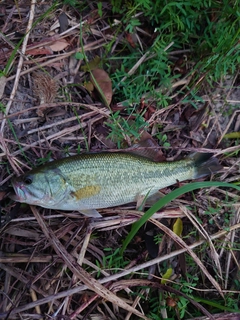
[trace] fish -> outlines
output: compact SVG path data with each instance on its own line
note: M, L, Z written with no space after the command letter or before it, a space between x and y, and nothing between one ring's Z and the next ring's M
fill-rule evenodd
M211 153L196 153L182 160L170 162L156 162L146 157L136 154L125 152L103 152L99 153L89 153L72 156L53 161L32 170L18 177L12 178L12 185L15 193L10 196L16 201L51 209L71 211L75 210L90 217L100 217L97 209L101 209L118 206L139 201L137 200L152 197L157 194L159 190L182 181L201 178L217 172L222 168L219 164L217 158L213 157Z

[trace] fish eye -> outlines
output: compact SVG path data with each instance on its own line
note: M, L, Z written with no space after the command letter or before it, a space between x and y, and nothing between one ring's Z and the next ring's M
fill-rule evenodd
M24 178L24 182L26 185L30 185L32 182L32 178L28 176Z

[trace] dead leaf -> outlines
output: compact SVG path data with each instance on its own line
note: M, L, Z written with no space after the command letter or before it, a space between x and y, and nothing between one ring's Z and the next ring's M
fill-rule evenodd
M173 270L172 268L168 268L167 270L162 276L161 284L165 284L167 283L167 279L168 281L172 275L173 271Z
M49 46L52 50L52 51L56 52L64 50L69 44L65 39L61 39L59 40L58 40L54 42L50 45Z
M92 93L94 89L93 83L89 81L85 83L84 82L84 87L87 91L88 89L88 92Z
M53 53L53 51L49 48L51 47L43 47L45 48L40 48L30 49L26 51L26 54L35 56L36 55L52 55Z
M167 297L166 302L167 306L170 307L175 308L177 304L177 300L175 298L171 297Z
M180 237L181 237L183 229L183 223L181 219L179 218L178 217L173 226L173 232Z
M136 36L132 35L134 34L126 33L126 39L131 46L131 47L135 48L136 46Z
M58 18L60 26L59 32L60 34L65 31L67 30L68 26L68 18L67 16L63 11Z
M240 137L240 132L231 132L227 134L225 134L223 138L228 139L239 139Z
M101 58L100 57L96 55L93 60L90 61L85 65L81 67L81 70L85 72L89 72L93 70L98 68L101 62Z
M107 105L111 105L110 104L112 100L112 93L113 95L112 88L112 83L110 78L106 71L105 71L102 69L96 69L91 72L90 80L93 84L96 89L99 93L102 98Z
M191 130L191 131L198 132L200 128L204 122L207 117L209 113L209 104L207 101L204 106L199 109L194 111L189 119L189 126Z

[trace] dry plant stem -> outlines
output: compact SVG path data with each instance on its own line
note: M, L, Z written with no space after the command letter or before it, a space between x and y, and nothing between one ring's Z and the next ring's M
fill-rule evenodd
M228 241L227 245L229 250L227 253L225 279L225 283L224 288L227 289L228 285L228 279L230 271L230 265L233 258L238 268L239 271L239 264L232 249L233 247L234 249L234 242L236 235L236 230L234 230L230 235L230 244ZM234 224L239 223L240 217L240 209L239 205L236 211L235 209L235 213L231 220L232 224Z
M236 173L235 168L238 168L240 163L240 159L238 160L230 167L226 171L221 177L221 181L225 181L228 182L232 181L236 181L240 178L235 174L235 171ZM234 177L231 178L233 179L229 178L231 179L226 179L229 174L233 173L234 171Z
M118 284L113 284L112 286L115 290L116 291L121 290L125 287L138 286L143 286L157 288L161 290L161 291L165 291L170 293L174 293L177 296L182 296L186 298L188 300L196 307L200 310L211 319L214 320L214 319L210 313L200 304L190 297L182 292L169 286L161 284L157 282L154 282L150 280L142 279L132 279L130 280L122 280L117 283Z
M203 143L202 142L202 147L206 146L207 145L209 141L209 137L210 137L214 129L215 127L216 129L216 124L219 124L219 120L217 115L215 113L214 118L215 118L213 124L211 124L211 127Z
M11 164L11 167L15 170L13 171L18 172L18 168L21 172L21 169L20 169L18 164L12 157L9 153L9 151L7 147L6 142L3 136L3 134L4 133L0 132L0 148L2 149L3 153L0 154L0 157L6 155L10 164ZM9 176L6 178L10 178L10 174ZM7 179L3 180L6 181L6 180Z
M93 302L98 298L98 295L93 295L93 296L88 298L88 301L84 303L72 313L69 317L71 319L76 319L77 314L78 315L84 310Z
M230 81L232 82L231 87L231 91L230 88L227 92L227 94L226 98L227 100L230 95L231 95L234 83L236 83L236 81L239 76L239 72L240 72L238 67L238 70L235 75L233 79Z
M6 274L4 282L4 292L7 293L9 292L9 288L11 287L10 283L11 285L11 278L12 278L10 273L6 272ZM2 300L1 306L2 310L7 310L7 305L8 301L7 297L3 297L5 298Z
M3 264L16 263L30 263L28 262L35 263L49 263L53 260L58 262L61 261L58 256L54 255L41 255L34 257L30 258L29 255L19 254L5 254L0 257L0 264L3 263Z
M171 238L179 245L184 248L186 248L188 253L193 259L198 266L205 275L217 290L222 297L224 298L221 287L208 271L204 265L201 261L189 246L178 236L170 229L164 225L160 222L154 219L149 219L149 221L150 221L161 229L166 234Z
M240 145L235 145L237 146L230 147L217 152L216 155L216 156L226 153L234 152L240 150Z
M69 122L73 121L77 119L80 121L87 120L85 119L90 118L95 115L99 113L95 111L92 111L88 113L77 117L76 116L52 123L44 126L29 130L27 133L29 135L36 132L40 132L62 124L65 124ZM23 120L25 120L24 118Z
M111 320L118 320L118 318L116 318L115 314L119 315L117 314L119 314L119 309L115 310L114 311L114 312L111 310L105 301L103 301L103 304L108 313Z
M16 93L20 77L20 75L23 63L23 56L21 55L19 59L16 75L14 75L14 79L15 79L13 87L8 104L7 103L5 114L7 115L10 109L11 105ZM30 11L29 15L29 19L26 31L25 33L26 35L23 42L22 49L22 54L24 55L25 53L29 37L33 22L35 9L36 0L32 0L31 3ZM4 133L4 128L6 121L4 118L1 125L0 133L1 132L3 136Z
M11 19L16 8L16 6L14 5L9 13L9 14L3 27L2 28L1 33L3 34L5 33L5 29L6 29L8 24Z
M144 295L145 291L143 288L140 292L138 297L136 297L133 303L133 307L137 307L135 306L140 305L139 303L142 296ZM124 320L129 320L132 315L132 313L128 313Z
M180 205L180 207L185 214L194 226L202 236L204 238L207 240L210 248L211 256L212 254L212 259L216 266L219 273L218 277L219 276L222 280L222 272L221 265L219 260L219 256L211 240L209 235L198 221L195 216L191 213L192 212L185 207L186 206Z
M33 301L37 301L37 297L36 292L32 289L30 289L30 295ZM40 306L36 305L35 308L37 314L41 314L41 311Z
M115 229L121 227L126 226L135 222L139 219L139 216L136 216L137 212L136 210L118 209L107 209L103 211L110 214L119 214L120 216L103 217L100 221L91 223L91 228L95 230L96 229L102 230L100 231L105 231ZM171 218L178 218L185 217L185 215L182 211L177 208L171 209L164 209L166 210L153 214L152 218L156 219ZM43 216L43 219L47 220L57 218L71 217L80 220L79 212L74 214L69 214L65 215L61 214L49 215ZM34 217L26 217L24 218L20 218L12 219L10 223L20 223L26 221L33 221L37 219ZM24 257L24 255L11 255L11 257ZM0 256L0 262L3 257ZM2 228L0 231L4 231ZM32 258L35 259L35 257Z
M56 252L63 260L68 267L73 273L77 277L90 289L103 298L111 302L128 311L133 313L139 317L148 320L148 318L126 303L115 295L109 290L100 284L100 282L90 276L88 272L87 272L81 267L79 265L73 256L67 252L67 251L52 231L52 230L47 227L44 221L35 206L30 206L32 211L38 222L43 232L49 241Z
M8 274L17 279L26 285L26 286L29 285L29 279L23 275L22 274L22 270L19 269L12 266L8 266L3 263L0 263L0 268L6 272L6 274ZM31 284L31 288L37 292L44 297L46 297L46 293L40 288L37 286L33 284ZM29 262L29 256L27 261L24 262ZM41 262L40 260L39 262ZM35 305L34 306L35 308Z
M85 128L87 125L87 123L81 123L83 124L78 124L69 128L66 128L60 131L42 139L39 139L39 140L28 145L24 144L26 146L22 148L23 149L17 151L12 154L11 155L10 159L15 156L22 153L24 151L28 150L28 149L50 140L51 140L51 144L54 140L61 138L63 136L78 130L81 129ZM93 122L93 120L97 121L104 117L102 115L98 115L92 119ZM7 153L2 153L4 154L0 154L1 157ZM19 172L18 171L14 169L15 172ZM12 166L13 168L15 167L13 166Z
M104 278L98 281L103 284L109 282L114 281L130 274L135 273L140 270L145 269L152 265L168 260L183 253L187 251L187 248L183 248L183 249L173 251L169 254L156 258L134 267ZM36 304L40 305L43 304L48 303L53 300L64 298L67 296L72 295L78 293L89 288L85 285L81 285L81 286L70 289L47 297L20 307L17 307L12 310L11 315L13 315L29 309L34 308ZM229 228L229 231L223 230L211 236L210 235L211 240L219 239L225 236L230 232L234 230L240 229L240 223ZM207 242L205 240L201 240L197 242L187 247L192 249L193 249ZM6 317L8 313L1 313L0 317ZM192 289L197 290L193 287Z
M240 317L239 313L224 313L226 312L212 315L212 319L215 320L239 320L240 318ZM188 320L209 320L209 317L207 316L202 316L204 317L199 317L186 319Z
M45 138L39 140L30 144L21 144L25 147L11 154L9 154L5 143L6 139L4 140L0 131L0 148L4 151L0 154L0 158L2 156L8 155L9 162L11 163L12 167L17 174L18 170L18 165L14 161L13 157L32 147L33 147L50 140L52 142L56 139L58 139L65 135L83 128L85 128L88 124L84 122L71 127L63 129L63 130ZM82 115L78 117L73 117L70 119L63 120L58 123L60 124L65 123L68 121L75 120L79 119L79 121L84 120L89 117L91 117L89 121L94 122L99 120L104 117L109 117L110 111L106 108L97 108L96 106L83 104L79 103L73 103L66 102L62 103L53 103L48 105L44 103L44 106L53 107L61 105L65 106L65 105L69 104L74 106L83 107L92 110L92 111L86 114ZM49 125L29 131L27 134L31 134L35 132L40 132L50 128L56 125L56 123ZM43 105L39 105L41 106L34 107L34 109L37 109ZM96 117L91 118L94 114ZM3 118L6 119L7 117ZM20 168L19 169L21 172Z
M41 68L53 63L62 59L64 59L78 52L82 52L82 48L78 48L76 49L71 51L63 54L59 54L56 58L51 59L41 63ZM100 39L87 45L83 47L84 52L97 49L101 47L105 44L105 40L104 39ZM37 61L36 62L36 66L31 68L27 70L22 71L20 74L20 76L27 74L38 69L39 69L39 65ZM7 80L8 81L15 79L15 74L14 76L8 77Z
M222 140L229 129L229 128L231 125L236 116L240 111L240 110L236 110L236 112L235 110L230 120L229 121L229 122L221 136L218 141L216 145L216 147L219 145Z
M72 102L66 101L67 102L63 102L53 103L43 104L33 107L29 108L26 110L22 111L0 118L0 121L6 119L10 119L11 117L15 117L24 113L27 111L30 111L37 110L42 107L44 108L48 107L49 108L54 108L60 106L65 106L69 105L79 107L83 107L88 110L89 109L93 110L91 111L96 111L99 115L99 113L106 116L107 118L109 115L109 110L106 108L101 108L97 105L88 105L88 104Z
M82 245L80 253L78 257L77 261L80 266L82 266L84 259L85 255L88 245L92 231L92 230L91 226L89 226L86 232L85 238Z

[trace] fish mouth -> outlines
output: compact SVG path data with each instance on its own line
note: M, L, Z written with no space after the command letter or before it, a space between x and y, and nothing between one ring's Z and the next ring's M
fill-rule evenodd
M24 187L21 183L14 181L16 182L12 183L13 188L15 193L12 192L9 196L12 200L20 202L24 202L27 198L26 193L27 195L27 190L25 186Z
M9 198L13 200L18 202L31 204L34 205L41 205L42 201L46 201L50 200L47 198L42 199L37 198L35 194L31 192L27 186L21 182L14 180L13 179L12 184L14 192L13 191L9 194Z

